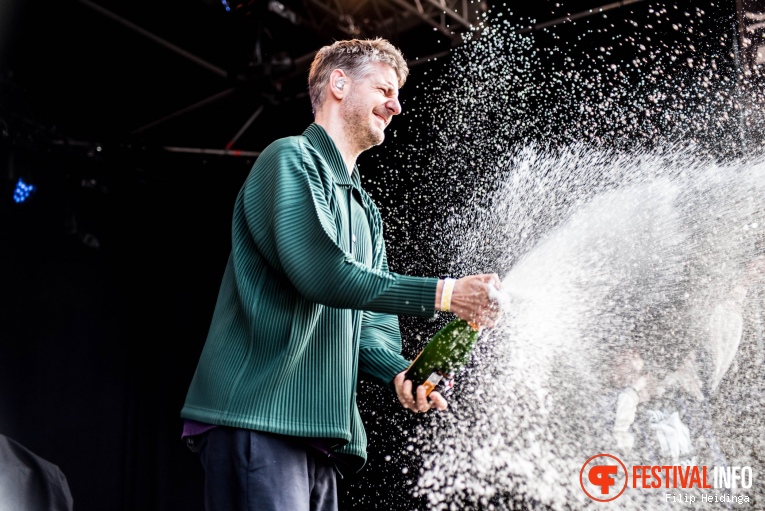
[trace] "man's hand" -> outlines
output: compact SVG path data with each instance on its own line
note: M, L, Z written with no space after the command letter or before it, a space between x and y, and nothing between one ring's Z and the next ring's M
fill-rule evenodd
M501 282L497 274L480 274L461 278L456 281L451 300L450 311L459 317L480 327L490 328L495 326L501 312L501 304L499 303L497 291L501 291Z
M417 395L416 400L413 396L412 389L412 381L405 378L405 370L396 376L393 381L398 398L403 407L416 413L421 412L426 412L432 408L442 411L447 409L448 404L444 397L438 392L434 391L427 396L425 387L421 385L417 388Z

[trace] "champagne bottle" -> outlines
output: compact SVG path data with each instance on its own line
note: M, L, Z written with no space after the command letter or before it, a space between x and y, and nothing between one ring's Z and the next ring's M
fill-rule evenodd
M416 395L416 390L419 385L424 385L426 389L426 395L439 388L439 384L448 383L467 361L478 337L479 329L476 325L461 319L454 319L436 333L407 369L406 378L412 381L412 390Z

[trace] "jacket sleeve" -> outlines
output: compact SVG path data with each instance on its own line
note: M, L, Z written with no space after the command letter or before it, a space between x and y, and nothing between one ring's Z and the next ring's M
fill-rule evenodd
M258 246L273 267L284 274L300 295L313 302L333 307L366 310L385 313L430 316L435 313L433 304L437 279L409 276L369 268L357 261L336 243L337 235L332 209L334 205L333 186L309 157L298 136L272 145L260 155L240 194L241 205L250 231Z
M386 384L390 383L396 375L409 367L410 361L401 355L402 345L398 316L389 314L367 311L363 311L362 316L360 336L359 369ZM375 253L375 266L380 268L384 271L388 271L388 264L384 241L381 234L380 243L376 245L379 251ZM374 212L375 218L379 220L379 214L375 207Z
M362 316L362 324L360 338L359 365L360 370L386 384L391 382L396 375L409 367L410 361L401 355L401 338L398 317L394 315L367 311L363 311Z

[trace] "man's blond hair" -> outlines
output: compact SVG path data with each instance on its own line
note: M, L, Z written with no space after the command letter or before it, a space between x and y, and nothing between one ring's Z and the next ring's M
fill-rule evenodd
M341 69L353 79L360 79L371 73L375 64L380 63L388 65L396 72L399 89L404 85L409 72L408 67L402 53L387 40L379 37L374 39L354 39L337 41L320 49L315 56L310 68L308 80L309 93L313 112L317 111L324 101L326 88L332 71L336 69Z

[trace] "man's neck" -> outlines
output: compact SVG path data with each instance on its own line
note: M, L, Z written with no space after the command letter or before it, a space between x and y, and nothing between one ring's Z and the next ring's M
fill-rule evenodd
M314 121L323 128L335 144L339 151L350 175L352 175L360 152L351 146L342 124L338 122L327 122L318 118Z

